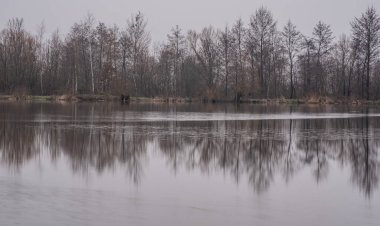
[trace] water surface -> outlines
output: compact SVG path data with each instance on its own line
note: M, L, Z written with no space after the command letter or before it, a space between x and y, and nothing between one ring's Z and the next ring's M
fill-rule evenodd
M311 106L203 105L188 104L180 105L123 105L116 103L84 103L70 104L48 103L0 103L0 225L226 225L380 225L379 169L380 159L378 155L380 144L380 109L375 107Z

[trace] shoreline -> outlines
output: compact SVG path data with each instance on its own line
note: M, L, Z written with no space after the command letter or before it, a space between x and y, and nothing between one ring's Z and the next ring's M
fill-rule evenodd
M239 104L277 105L347 105L380 105L380 100L370 100L370 101L358 99L334 99L327 97L311 97L313 98L289 99L283 98L269 99L242 98ZM120 96L95 94L83 94L79 95L49 95L45 96L31 95L20 96L10 95L0 95L0 101L7 102L121 102ZM211 104L231 104L236 102L230 100L220 99L207 100L199 98L166 97L130 97L128 103L164 104L198 103Z

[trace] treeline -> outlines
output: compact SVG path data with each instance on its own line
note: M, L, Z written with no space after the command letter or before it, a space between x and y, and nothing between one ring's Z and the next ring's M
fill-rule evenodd
M316 24L311 35L303 35L291 21L287 22L284 28L279 28L271 12L263 7L254 12L247 24L240 19L220 30L210 26L198 31L191 30L184 33L177 25L172 29L165 42L159 45L153 45L150 35L146 28L147 22L142 13L131 16L125 27L108 26L101 22L96 23L94 18L90 15L80 22L73 25L67 35L63 37L57 30L50 37L46 37L43 24L34 35L25 30L23 19L11 19L0 34L0 93L45 95L58 94L128 94L136 96L189 97L199 97L234 100L244 97L249 98L301 98L313 96L324 96L367 99L380 99L380 61L379 57L380 37L380 19L374 7L369 8L360 16L351 21L351 34L335 37L329 25L322 22Z

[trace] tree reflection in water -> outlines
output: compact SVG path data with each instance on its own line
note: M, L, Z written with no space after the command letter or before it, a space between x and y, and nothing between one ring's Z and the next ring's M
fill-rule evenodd
M378 153L380 137L380 119L373 117L334 119L299 119L243 121L158 121L146 122L113 120L115 109L101 105L55 105L51 106L17 105L10 105L1 109L0 136L0 145L1 163L16 170L22 167L25 163L34 159L44 152L49 154L51 161L55 161L63 156L69 159L73 172L86 174L90 170L96 170L99 174L106 170L111 170L115 167L124 167L131 180L137 184L142 181L149 152L155 152L165 159L169 168L175 173L181 168L189 171L198 170L203 173L219 172L234 179L237 184L242 180L247 180L254 190L259 193L269 189L276 175L281 175L288 184L300 170L309 167L316 183L327 179L330 164L335 163L350 169L352 183L369 198L378 185L379 165ZM118 111L123 119L126 111ZM17 111L21 114L12 114Z

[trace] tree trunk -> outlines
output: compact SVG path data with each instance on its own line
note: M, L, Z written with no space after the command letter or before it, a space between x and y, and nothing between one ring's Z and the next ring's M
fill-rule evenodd
M92 94L94 94L94 78L93 63L92 51L92 47L91 43L89 47L90 53L90 62L91 78L91 86Z

